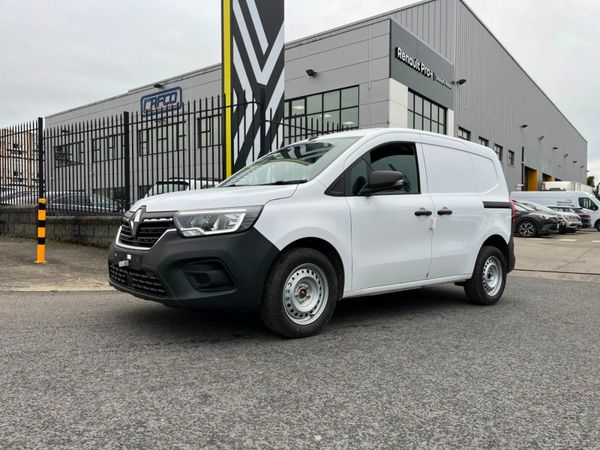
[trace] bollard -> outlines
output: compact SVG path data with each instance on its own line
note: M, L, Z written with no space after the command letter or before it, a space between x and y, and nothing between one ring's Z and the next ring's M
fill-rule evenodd
M46 199L40 198L38 201L38 214L37 237L37 258L35 262L37 264L46 264L45 256L46 250L45 246L46 228Z

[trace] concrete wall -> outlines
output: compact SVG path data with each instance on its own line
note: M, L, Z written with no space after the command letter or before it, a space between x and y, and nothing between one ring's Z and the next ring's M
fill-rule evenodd
M48 216L46 227L47 239L52 240L108 248L115 237L121 222L121 217L97 216L84 216L64 217ZM36 225L37 209L33 207L24 207L2 206L0 210L0 236L7 236L36 239Z

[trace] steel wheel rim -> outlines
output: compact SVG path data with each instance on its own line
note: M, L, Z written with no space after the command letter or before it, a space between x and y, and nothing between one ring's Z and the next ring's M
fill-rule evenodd
M318 265L307 263L299 266L292 270L285 282L282 292L282 296L283 306L287 316L291 321L299 325L307 325L316 321L322 314L327 304L329 292L329 287L327 279L323 270Z
M503 269L500 260L495 256L491 256L486 261L483 268L483 276L482 274L483 287L487 295L491 297L496 296L502 287L503 279Z
M535 233L535 229L533 224L529 222L524 222L519 225L519 232L522 236L529 237L534 235Z

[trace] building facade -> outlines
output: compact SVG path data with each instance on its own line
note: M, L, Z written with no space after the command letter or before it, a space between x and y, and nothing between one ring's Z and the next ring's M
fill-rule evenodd
M315 121L331 127L403 127L420 129L467 139L494 149L501 161L509 189L537 190L543 180L571 180L585 182L587 163L587 142L567 118L513 58L463 0L429 0L288 43L285 47L285 101L284 123L307 127ZM182 102L219 95L221 91L221 66L216 65L133 89L125 94L46 117L46 127L67 126L75 122L98 119L126 111L142 113L153 105L148 101L158 95ZM219 126L209 127L213 118L203 124L204 139L219 143ZM143 141L131 146L135 159L152 152ZM118 140L103 143L116 148L107 153L109 159L122 157ZM60 158L65 146L48 150L50 158ZM298 137L289 131L281 139L282 144L293 142ZM92 160L92 156L80 153L79 158Z

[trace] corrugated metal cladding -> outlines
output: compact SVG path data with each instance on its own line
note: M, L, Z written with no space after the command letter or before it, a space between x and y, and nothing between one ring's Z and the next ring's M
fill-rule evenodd
M455 23L456 0L432 0L425 2L419 3L391 14L390 16L446 59L451 63L454 61Z
M477 142L480 136L488 139L491 147L495 144L502 145L505 155L509 149L515 152L516 158L514 171L508 166L506 156L503 163L509 186L514 187L521 182L521 147L525 146L525 164L535 169L562 179L579 180L583 178L581 165L587 164L587 143L583 137L473 14L466 5L459 1L457 7L455 79L467 78L467 84L455 87L455 125L457 130L459 126L470 131L472 140ZM524 130L520 127L524 124L529 125ZM562 158L568 152L569 158Z

